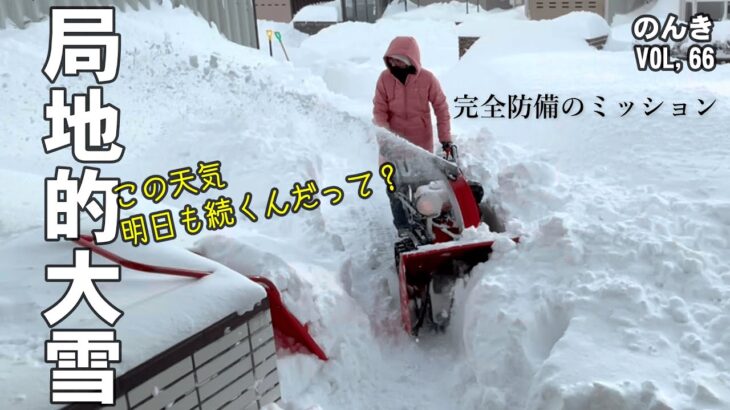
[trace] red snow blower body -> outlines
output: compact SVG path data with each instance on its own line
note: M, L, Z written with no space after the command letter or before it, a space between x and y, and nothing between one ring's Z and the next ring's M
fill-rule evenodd
M408 229L399 228L399 239L395 244L395 263L398 275L402 324L406 332L416 336L425 324L437 331L443 331L448 324L450 318L456 282L468 275L472 267L479 263L487 261L492 250L493 240L470 241L462 238L464 230L486 223L492 232L504 232L504 227L487 201L482 202L484 191L480 184L467 180L457 163L458 159L456 145L443 158L430 153L395 136L378 134L382 160L392 163L396 168L394 180L395 192L390 193L392 206L395 200L403 210L408 222Z

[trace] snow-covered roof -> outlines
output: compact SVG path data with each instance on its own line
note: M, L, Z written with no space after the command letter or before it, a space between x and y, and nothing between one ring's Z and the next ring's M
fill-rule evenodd
M143 272L122 268L120 282L97 283L99 290L107 300L124 313L114 327L122 346L122 362L110 365L117 370L118 376L233 312L246 313L265 297L265 291L242 275L214 262L174 245L159 243L149 247L142 246L135 248L122 242L103 247L127 259L154 265L200 270L211 272L209 276L198 279ZM41 314L64 295L68 282L45 282L45 265L71 265L74 247L79 247L71 242L43 242L43 230L32 230L15 238L0 248L0 260L4 261L0 284L3 291L0 300L0 317L2 324L0 341L0 408L46 408L49 404L49 369L55 365L44 363L44 342L49 339L50 331ZM71 315L53 329L110 329L82 302ZM112 264L109 260L94 254L92 258L93 265Z
M583 11L575 11L554 19L533 21L529 20L511 20L494 17L487 19L466 21L455 28L460 36L483 36L487 37L496 33L503 35L507 33L513 33L520 37L529 37L536 41L544 42L554 38L562 38L570 36L585 40L607 35L610 30L608 25L604 18L595 13Z

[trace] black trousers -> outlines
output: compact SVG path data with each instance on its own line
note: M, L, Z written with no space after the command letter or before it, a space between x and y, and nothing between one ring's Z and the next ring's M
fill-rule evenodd
M394 192L387 191L390 202L391 210L393 217L393 223L398 230L406 229L410 228L407 215L402 203L400 199L397 198Z

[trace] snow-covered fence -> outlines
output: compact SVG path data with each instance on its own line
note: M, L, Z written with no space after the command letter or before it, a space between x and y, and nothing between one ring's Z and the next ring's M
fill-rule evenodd
M234 313L123 374L116 379L116 404L112 409L156 410L161 408L210 409L228 408L235 409L258 410L271 403L279 401L281 396L276 365L276 349L268 301L264 299L250 311L241 315ZM99 407L87 404L72 404L62 410L79 410Z
M316 34L323 29L331 26L338 23L337 22L317 21L295 21L293 24L295 29L299 31L307 34L312 35Z
M730 64L730 40L723 41L721 40L712 42L711 45L715 50L715 58L716 64ZM698 44L693 41L686 40L675 44L671 47L670 53L672 57L684 60L688 60L689 51L689 47L694 44Z
M382 16L388 4L388 0L341 0L342 20L345 21L357 21L374 22Z
M680 18L685 21L689 21L693 15L700 13L704 13L710 16L715 21L730 19L730 1L720 0L680 0Z
M253 0L172 0L172 4L176 6L184 5L209 22L215 24L219 31L228 39L239 44L255 48L259 47L258 40L256 18ZM152 3L160 4L163 0L1 0L0 5L0 29L6 28L9 22L18 27L23 28L29 24L43 19L48 15L50 6L105 6L114 5L119 11L138 10L142 7L149 9Z
M459 36L458 39L459 54L459 58L462 58L463 56L469 49L480 37L468 36Z
M257 29L257 18L253 0L173 0L173 4L178 5L184 5L190 8L209 22L214 23L222 34L230 40L236 43L255 48L259 48Z
M586 41L590 46L595 48L599 50L602 50L605 45L606 44L608 39L608 35L603 35L605 36L601 36L589 39L586 39Z
M476 36L459 36L458 38L459 58L461 59L472 46L480 37ZM585 40L589 46L593 47L599 50L602 50L606 43L609 36L605 35L600 37L590 38ZM457 22L457 26L458 24L461 22Z
M510 9L519 5L523 5L525 0L456 0L459 2L465 2L464 9L466 14L473 13L478 13L482 11L488 11L494 9ZM448 0L409 0L410 3L415 3L417 8L439 3L448 3ZM402 8L407 11L411 6L404 3ZM396 0L399 4L403 1Z

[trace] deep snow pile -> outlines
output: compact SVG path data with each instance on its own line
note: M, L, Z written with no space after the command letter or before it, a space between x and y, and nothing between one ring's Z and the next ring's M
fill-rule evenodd
M493 260L476 267L466 289L462 288L454 324L445 337L423 337L418 345L400 332L392 259L392 230L387 200L376 180L372 199L360 200L349 186L343 204L256 223L240 222L237 228L177 241L194 249L240 272L270 275L285 292L285 299L300 318L311 322L310 328L332 359L325 364L301 354L282 358L279 365L286 405L293 409L322 408L537 409L721 409L730 407L730 302L730 193L730 142L727 138L730 78L727 65L711 73L638 73L631 52L599 52L558 32L538 50L529 43L517 43L507 51L502 45L514 39L509 27L526 23L518 10L470 15L469 19L502 19L485 42L477 42L462 60L457 59L455 21L462 21L464 9L452 3L389 16L374 24L340 23L291 47L292 65L269 60L266 48L255 51L232 45L187 11L163 9L118 16L118 29L124 35L121 73L104 95L122 110L121 140L128 148L125 158L108 173L135 180L205 160L220 160L233 202L252 191L255 209L261 211L271 186L286 192L293 183L314 179L321 186L344 185L345 175L375 168L376 149L369 117L369 102L387 44L394 35L414 35L422 45L422 63L440 76L449 99L466 94L505 100L508 94L556 93L560 98L580 97L586 105L583 115L552 120L456 119L452 125L470 173L482 180L508 220L509 229L524 235L520 246L499 240ZM39 73L45 54L47 25L40 24L23 31L0 31L0 59L18 64L0 68L4 88L20 98L2 101L0 153L4 183L31 200L3 203L0 235L7 239L42 222L41 178L51 174L52 164L72 161L66 151L44 156L39 139L48 129L39 112L47 99L47 84ZM703 118L696 114L698 99L716 100L716 105ZM648 96L665 107L650 117L642 113ZM673 102L688 102L687 117L672 116ZM595 96L604 96L605 118L593 113ZM189 197L159 205L171 208L203 200ZM619 102L634 101L634 112L622 119ZM35 216L26 222L13 218L24 210ZM555 23L535 23L538 31ZM71 87L80 88L78 81L64 80ZM37 180L36 190L22 185Z
M120 142L127 148L121 163L103 167L102 174L140 183L148 176L187 166L195 168L198 161L221 161L224 180L230 184L223 194L232 198L236 209L247 191L253 194L252 208L261 216L258 224L247 223L240 213L238 227L220 232L255 245L257 253L275 252L280 260L317 260L321 267L328 255L342 250L342 241L319 210L266 221L263 215L268 194L274 186L287 193L295 182L303 183L313 178L321 187L336 185L345 187L345 207L333 208L332 213L360 212L358 219L373 219L384 210L381 189L366 203L357 198L356 187L345 183L345 176L377 167L377 157L368 122L341 111L350 102L327 92L321 80L306 73L270 60L264 51L252 50L225 41L217 32L186 9L171 9L168 5L148 11L117 14L117 30L123 35L121 65L118 80L105 87L104 99L121 109ZM43 232L43 178L52 175L56 163L80 168L67 149L45 156L40 138L48 132L48 125L42 118L43 105L48 102L48 83L39 72L46 56L48 24L34 24L23 30L11 29L0 31L0 61L14 61L14 65L0 65L0 85L10 97L3 100L0 111L0 180L3 184L0 236L7 269L19 276L27 258L39 264L34 272L42 272L42 258L34 259L34 253L44 253ZM44 402L48 382L40 377L37 384L13 383L13 373L24 368L49 369L43 361L42 342L19 340L15 332L0 332L0 349L12 366L0 366L0 381L16 393L2 398L0 407L21 406L31 397ZM264 258L264 266L242 272L270 275L285 292L285 298L302 319L313 321L311 328L319 339L322 325L311 283L304 281L293 269L278 278L272 260ZM40 311L59 289L44 287L41 275L28 293L48 295L31 304L16 300L27 295L10 287L0 288L3 328L30 326L42 325ZM179 201L167 200L156 206L139 196L135 213L163 208L178 209L188 203L199 207L207 196L184 195ZM55 85L68 87L69 93L82 91L91 83L87 75L80 78L63 78ZM152 318L179 310L179 304L169 304L149 313ZM201 237L187 238L181 235L181 226L177 224L179 239L173 244L181 249ZM135 292L134 278L127 277L116 290ZM24 316L10 314L4 307L15 305L28 310ZM230 313L229 305L219 304L221 317ZM189 332L185 314L179 329ZM164 341L148 330L144 337ZM135 323L144 328L155 321ZM321 337L327 347L333 346L326 337ZM209 296L210 303L218 299L216 295ZM122 353L134 358L133 351ZM13 284L21 288L28 283Z
M490 178L496 197L529 240L516 248L507 240L491 261L474 271L464 306L462 339L475 382L485 387L472 401L475 408L584 409L718 409L730 406L730 382L727 327L730 316L729 176L730 142L727 138L730 86L729 67L721 66L713 73L638 73L630 51L602 52L558 45L554 54L525 47L525 52L497 53L489 43L476 43L460 64L444 75L452 95L490 95L554 93L562 98L579 97L586 103L586 112L575 118L564 116L555 120L492 120L489 133L468 144L485 150L475 168ZM509 141L529 149L529 157L516 150L519 163L506 164L499 141ZM478 136L479 120L456 120L461 132ZM692 106L685 117L672 115L674 102ZM697 114L700 100L717 103L704 117ZM647 105L662 103L666 109L647 116ZM634 111L624 116L619 103L634 102ZM480 75L485 81L463 81Z

